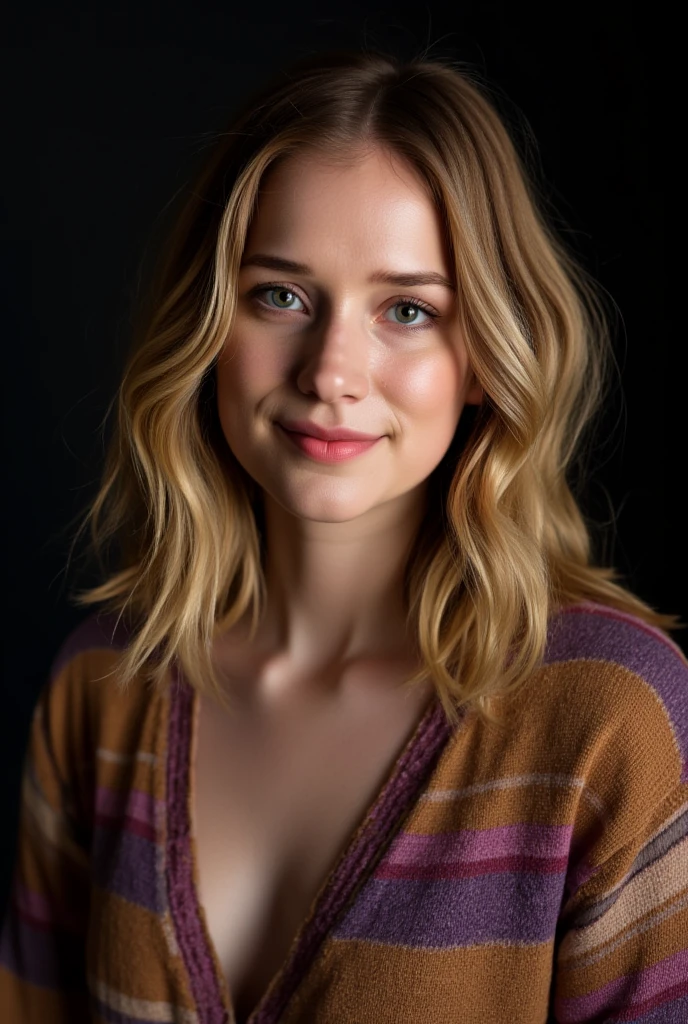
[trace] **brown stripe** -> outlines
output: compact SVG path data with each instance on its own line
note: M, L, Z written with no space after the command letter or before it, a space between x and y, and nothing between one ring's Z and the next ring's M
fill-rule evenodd
M547 1020L552 951L551 943L532 946L495 945L446 950L423 950L355 941L328 940L318 959L317 969L310 972L289 1004L280 1024L333 1024L453 1024L484 1024L497 1021L512 1024L531 1024Z

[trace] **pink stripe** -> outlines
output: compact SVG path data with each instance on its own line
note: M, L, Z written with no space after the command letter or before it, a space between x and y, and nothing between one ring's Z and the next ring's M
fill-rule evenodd
M484 861L473 861L466 863L454 863L402 865L389 865L383 861L375 872L375 879L404 879L408 880L449 879L459 879L476 877L488 874L507 873L536 873L541 874L564 873L568 863L568 857L552 858L541 858L523 855L489 859Z
M110 816L97 814L95 818L95 822L97 826L113 827L126 832L129 834L140 836L152 842L157 842L157 834L154 826L126 816Z
M640 1004L634 1004L615 1015L611 1020L617 1022L638 1020L639 1012L643 1017L663 1004L676 1002L682 997L688 994L688 979L679 982L667 990Z
M95 805L97 814L107 818L117 818L125 815L129 818L152 826L156 820L156 812L163 810L163 801L156 800L150 793L136 789L128 790L117 790L107 787L99 786L96 791Z
M47 920L43 918L34 917L31 913L26 911L20 907L15 907L18 918L25 924L29 926L32 930L40 932L52 933L58 930L58 923L53 920Z
M634 1009L636 1013L641 1004L654 1000L674 987L682 984L688 972L688 950L683 950L642 971L615 979L596 991L585 996L571 999L557 999L557 1012L561 1021L570 1024L591 1019L602 1013L608 1014L616 1009L627 1011ZM625 1019L620 1015L619 1020Z
M44 894L30 889L20 881L16 881L13 890L12 899L16 910L20 918L36 930L46 931L53 930L58 927L62 930L81 930L81 926L76 917L71 914L70 909L67 905L60 908L59 920L55 915L54 906Z
M573 825L558 825L552 826L528 823L519 823L485 829L467 829L435 834L402 833L393 844L384 860L385 866L425 866L429 864L452 864L525 855L537 859L568 857Z
M575 892L601 870L601 865L588 864L584 859L570 874L567 883L567 888L571 893Z
M14 887L14 902L16 906L22 913L31 917L35 920L40 920L46 923L51 923L53 918L51 906L49 902L43 894L30 889L22 883L17 881Z
M157 842L157 834L154 826L145 823L128 817L109 817L102 815L97 815L95 820L97 825L108 827L115 827L129 834L142 837L152 842Z
M154 842L157 838L155 825L156 813L164 806L162 801L157 800L149 793L138 790L115 790L108 787L101 786L96 789L96 812L95 819L97 824L106 826L111 825L123 826L129 833L143 837Z

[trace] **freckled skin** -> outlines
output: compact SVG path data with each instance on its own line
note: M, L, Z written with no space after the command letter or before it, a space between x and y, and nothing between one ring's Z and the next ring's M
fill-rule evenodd
M224 435L236 458L264 491L268 540L269 613L265 628L284 652L313 663L349 638L351 648L398 625L398 579L404 552L423 515L427 479L451 444L464 404L480 402L480 391L471 372L459 324L455 293L440 284L399 286L368 282L374 271L438 271L453 280L439 215L415 169L395 155L378 148L366 151L353 166L338 166L312 153L299 153L265 176L243 257L260 252L300 261L313 269L312 278L259 267L243 267L239 276L237 318L217 366L217 402ZM310 419L325 427L343 426L385 436L359 457L332 465L311 461L279 436L274 419ZM435 322L422 310L409 313L407 298L421 299L442 316ZM249 297L255 285L277 283L279 288Z

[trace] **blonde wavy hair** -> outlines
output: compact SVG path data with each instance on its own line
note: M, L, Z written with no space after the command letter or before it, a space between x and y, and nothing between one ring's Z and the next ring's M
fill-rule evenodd
M214 393L214 366L234 323L240 262L263 174L301 148L345 161L371 146L384 147L406 158L420 173L443 217L470 363L486 396L478 411L466 410L452 445L430 479L427 515L408 558L403 588L409 634L416 639L422 666L407 685L430 679L450 721L456 722L462 706L497 724L491 698L510 693L542 663L549 618L557 608L584 600L606 603L662 628L673 628L674 619L656 613L617 582L613 570L593 565L589 533L567 479L585 430L600 402L610 349L603 307L594 287L549 228L521 159L486 89L456 63L420 56L405 62L382 52L334 51L300 60L251 97L218 141L176 216L144 301L117 399L117 419L100 490L84 522L100 555L114 543L117 561L101 584L79 595L81 604L103 603L127 618L132 634L118 670L122 686L141 673L163 686L175 661L193 686L229 706L212 663L213 640L249 612L253 638L265 604L264 543L260 493L227 446L220 428Z

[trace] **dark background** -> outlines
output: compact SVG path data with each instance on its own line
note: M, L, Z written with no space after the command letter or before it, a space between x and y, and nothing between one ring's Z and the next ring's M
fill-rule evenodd
M620 380L607 405L584 496L585 512L607 530L599 531L601 559L618 567L635 592L661 611L679 613L684 609L682 580L674 565L683 537L669 527L668 508L678 502L679 474L669 472L682 447L665 422L669 348L665 313L662 154L654 113L663 84L654 28L662 9L617 3L566 6L483 2L373 3L184 7L139 5L56 5L11 13L3 58L6 150L3 162L4 241L2 261L6 435L4 515L7 566L1 751L5 830L0 866L0 902L6 893L13 854L21 761L31 712L57 646L83 615L68 599L77 578L64 570L75 520L94 494L103 448L102 423L124 353L143 254L151 252L154 227L245 93L304 53L345 45L379 47L409 58L428 45L430 55L468 62L502 94L502 110L522 135L531 125L546 191L568 243L617 305L615 344ZM674 637L686 649L686 630Z

